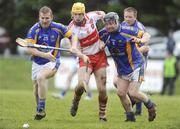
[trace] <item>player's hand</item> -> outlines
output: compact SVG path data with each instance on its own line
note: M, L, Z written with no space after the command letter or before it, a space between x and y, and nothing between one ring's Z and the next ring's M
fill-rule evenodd
M148 46L141 46L139 49L140 52L143 53L149 52L150 47Z
M88 56L84 55L83 56L82 58L85 64L89 64L90 62L90 60Z
M102 50L105 48L105 44L101 41L100 42L99 49Z
M149 52L150 48L149 46L145 46L144 49L145 52Z
M51 60L49 61L55 62L56 60L56 58L52 55L51 51L46 53L45 54L45 58Z
M76 49L78 48L71 47L69 50L70 52L76 54L78 50Z
M133 37L132 42L139 43L141 43L141 39L139 38Z

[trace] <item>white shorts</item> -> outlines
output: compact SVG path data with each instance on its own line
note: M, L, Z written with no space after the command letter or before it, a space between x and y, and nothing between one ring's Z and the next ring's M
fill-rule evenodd
M33 81L38 79L37 78L37 77L39 73L43 68L47 67L51 69L52 69L56 68L57 64L57 62L49 62L43 65L40 65L34 62L32 64L32 79Z
M142 82L144 79L144 65L142 66L143 68L140 68L140 67L136 69L131 73L127 75L124 75L118 76L125 80L130 81Z
M72 65L71 66L73 74L75 72L77 72L79 65L78 67L79 63L78 64L79 60L77 58L73 57L71 58L73 59L69 58L72 60Z

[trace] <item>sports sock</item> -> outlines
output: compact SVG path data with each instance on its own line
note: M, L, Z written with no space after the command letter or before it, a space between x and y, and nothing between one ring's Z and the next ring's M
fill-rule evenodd
M142 110L142 102L137 102L136 105L136 112L141 112Z
M104 97L99 96L99 117L102 118L106 117L106 106L108 98L107 96L103 98Z
M59 93L63 96L65 96L66 92L65 90L64 90Z
M47 99L39 99L37 110L37 112L40 112L45 109L45 100Z
M144 102L144 105L147 106L145 107L149 109L153 107L153 103L150 99L146 102Z
M87 96L91 98L92 96L92 95L91 91L88 91L87 94Z

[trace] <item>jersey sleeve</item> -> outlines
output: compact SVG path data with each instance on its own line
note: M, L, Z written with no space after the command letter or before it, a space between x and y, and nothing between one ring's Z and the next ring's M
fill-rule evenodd
M142 23L138 21L137 23L137 27L142 31L146 32L146 28L145 27Z
M61 34L65 37L70 38L72 35L72 31L68 29L69 28L59 23L59 29L61 30Z
M105 28L104 28L100 30L99 33L100 40L101 40L106 44L107 41L109 40L110 36L109 37L107 30L106 32Z
M99 36L100 40L104 41L103 40L104 36L103 33L104 35L104 30L103 29L99 31Z
M38 29L39 31L38 24L36 24L32 27L31 27L27 34L26 39L27 41L33 44L36 44L37 43Z

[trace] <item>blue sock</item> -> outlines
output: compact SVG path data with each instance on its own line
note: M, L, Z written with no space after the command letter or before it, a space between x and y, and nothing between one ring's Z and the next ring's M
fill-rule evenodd
M63 96L65 96L66 92L65 90L64 90L59 93Z
M142 110L142 102L137 102L136 105L136 112L141 112Z
M153 107L153 103L150 99L145 103L143 104L149 109Z
M134 121L135 120L135 116L133 112L126 112L126 117L129 121L130 120Z
M39 99L37 110L37 112L39 112L45 109L45 100L47 99Z
M87 96L92 97L92 95L91 91L88 91L87 94Z

